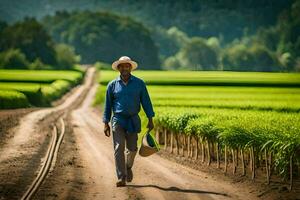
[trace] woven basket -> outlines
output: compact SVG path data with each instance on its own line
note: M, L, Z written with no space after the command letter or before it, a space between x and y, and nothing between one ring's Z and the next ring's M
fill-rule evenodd
M143 137L142 139L142 143L139 151L139 155L143 157L146 157L151 155L159 151L159 145L156 141L154 137L149 133L151 132L147 132Z

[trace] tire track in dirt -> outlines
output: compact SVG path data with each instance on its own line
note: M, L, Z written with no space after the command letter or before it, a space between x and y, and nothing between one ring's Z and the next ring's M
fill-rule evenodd
M37 174L37 171L40 167L48 145L51 128L51 124L57 120L62 115L73 107L77 105L87 92L94 80L95 68L91 68L87 70L83 85L81 85L61 104L55 107L41 109L30 113L21 118L19 126L15 127L12 131L14 131L13 137L4 142L1 146L0 153L0 199L19 199L23 194L26 189L31 183Z

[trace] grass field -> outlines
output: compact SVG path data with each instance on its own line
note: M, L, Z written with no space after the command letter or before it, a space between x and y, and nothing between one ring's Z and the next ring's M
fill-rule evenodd
M56 80L66 80L75 84L76 84L81 80L83 75L81 72L77 71L52 70L0 70L0 82L20 82L41 83L51 83Z
M300 88L296 88L254 87L210 86L166 86L148 85L147 87L154 106L157 107L165 106L182 107L195 107L218 108L223 108L251 110L267 110L283 112L300 112ZM104 101L104 93L106 86L101 85L98 90L99 90L95 100L100 103Z
M1 94L0 99L0 108L3 109L19 108L33 106L49 106L52 101L59 98L65 93L72 87L77 84L81 81L83 77L83 73L78 71L59 71L41 70L37 71L29 70L0 70L0 90ZM20 97L20 93L23 94L22 98Z
M4 109L11 108L12 106L12 101L14 105L13 108L20 108L29 107L29 102L27 98L23 93L16 91L4 90L0 90L0 109Z
M132 74L143 79L147 84L156 85L202 85L237 86L262 86L293 87L300 87L300 73L276 73L254 72L243 72L209 71L140 71L136 70ZM101 71L99 78L99 83L106 85L108 82L118 76L118 72L114 71Z
M271 110L287 112L300 112L300 88L253 87L213 86L155 86L149 85L148 89L153 101L154 106L165 106L188 107L199 107L222 108L248 109L267 110Z

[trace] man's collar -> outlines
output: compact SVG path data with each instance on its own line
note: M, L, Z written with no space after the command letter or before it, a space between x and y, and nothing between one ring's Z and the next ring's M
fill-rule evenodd
M133 80L134 76L131 74L129 79L128 82ZM120 74L117 78L117 81L122 81L121 76Z

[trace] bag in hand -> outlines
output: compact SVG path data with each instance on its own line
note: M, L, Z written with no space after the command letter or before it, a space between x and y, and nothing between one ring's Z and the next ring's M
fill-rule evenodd
M139 155L143 157L146 157L151 155L159 151L160 150L160 146L159 145L153 136L147 131L144 135L142 139L142 143L139 151Z

